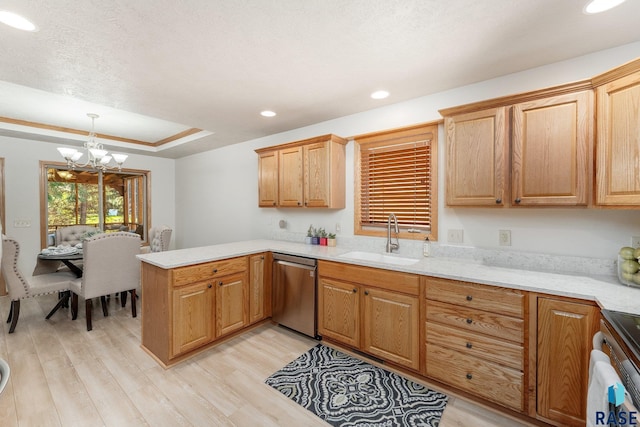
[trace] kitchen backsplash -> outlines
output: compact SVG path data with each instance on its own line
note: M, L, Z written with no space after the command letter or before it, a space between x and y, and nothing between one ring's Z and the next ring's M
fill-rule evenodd
M435 257L459 259L468 262L482 263L491 266L577 275L596 276L616 276L616 258L605 259L513 251L491 249L443 244L431 242L431 256ZM343 236L337 235L337 247L352 250L357 250L371 252L383 252L386 244L386 238L359 236ZM422 257L423 242L419 240L401 240L399 250L393 252L399 255L416 258ZM306 233L298 233L285 230L275 230L269 238L277 240L297 242L304 242Z

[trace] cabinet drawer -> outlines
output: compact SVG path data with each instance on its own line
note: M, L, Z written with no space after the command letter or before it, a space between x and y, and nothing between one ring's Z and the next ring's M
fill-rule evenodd
M178 268L173 270L173 286L179 286L213 278L216 278L239 272L243 272L247 270L247 257L238 257L190 266Z
M522 346L517 344L459 329L431 322L426 322L426 335L427 347L433 345L446 347L474 357L478 357L486 360L508 366L518 370L523 370L524 360L524 350Z
M523 391L523 385L524 377L522 372L468 355L443 347L428 344L426 354L426 368L427 376L507 407L522 411L524 406Z
M523 343L524 337L524 321L521 319L464 307L433 301L427 301L426 308L426 320L432 322L436 322L469 331L483 334L519 343Z
M431 278L426 278L426 298L434 300L458 305L522 318L524 310L524 293L520 291L511 289L469 283L443 279Z

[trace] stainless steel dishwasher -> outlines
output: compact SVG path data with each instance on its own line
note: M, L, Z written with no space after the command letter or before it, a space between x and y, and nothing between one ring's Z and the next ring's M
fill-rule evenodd
M284 254L273 253L273 285L272 320L284 326L314 338L316 338L316 275L317 263L315 259L301 257Z

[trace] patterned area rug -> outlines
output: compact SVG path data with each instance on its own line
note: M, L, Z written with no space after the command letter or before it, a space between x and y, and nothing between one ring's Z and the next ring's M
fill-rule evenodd
M438 426L448 399L446 395L436 392L396 374L369 364L326 346L319 344L268 378L265 382L333 426L386 426Z

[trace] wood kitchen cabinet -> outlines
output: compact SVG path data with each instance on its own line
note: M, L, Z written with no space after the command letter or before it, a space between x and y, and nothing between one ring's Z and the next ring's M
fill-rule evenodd
M273 207L277 206L279 198L278 193L278 151L267 151L259 154L258 167L258 179L259 207Z
M217 338L225 336L241 329L249 324L249 257L237 257L170 269L164 269L145 262L142 263L142 291L145 296L141 299L142 311L142 347L164 366L169 366L215 342Z
M538 370L530 376L536 379L536 411L530 410L530 415L555 425L585 426L590 352L592 348L592 337L599 329L599 308L594 304L584 301L570 300L540 296L531 302L537 304L537 321L533 322L536 327L535 333L531 334L535 340L531 348L537 348L534 367Z
M271 316L271 253L263 253L261 254L253 255L249 257L249 323L252 324Z
M526 294L522 291L437 278L423 277L425 292L425 372L427 376L498 404L523 413L526 407L525 368L525 308Z
M322 136L273 147L269 147L257 150L259 158L259 207L301 207L342 209L345 205L345 147L347 140L330 134ZM273 179L277 174L276 185Z
M319 261L318 266L319 275L318 306L318 331L320 335L416 371L419 370L419 280L417 275L331 262Z
M446 203L450 206L503 206L505 202L508 139L507 112L506 107L500 107L479 111L449 116L445 116L446 144Z
M184 353L207 344L213 340L215 335L213 318L215 294L211 280L177 288L173 292L172 300L173 304L173 338L171 354L176 355Z
M449 206L586 206L590 200L593 142L593 92L589 81L570 84L452 108L440 111L444 117L447 140L446 201Z
M594 78L593 82L596 87L597 103L596 185L596 204L607 207L640 208L640 60L636 60Z

